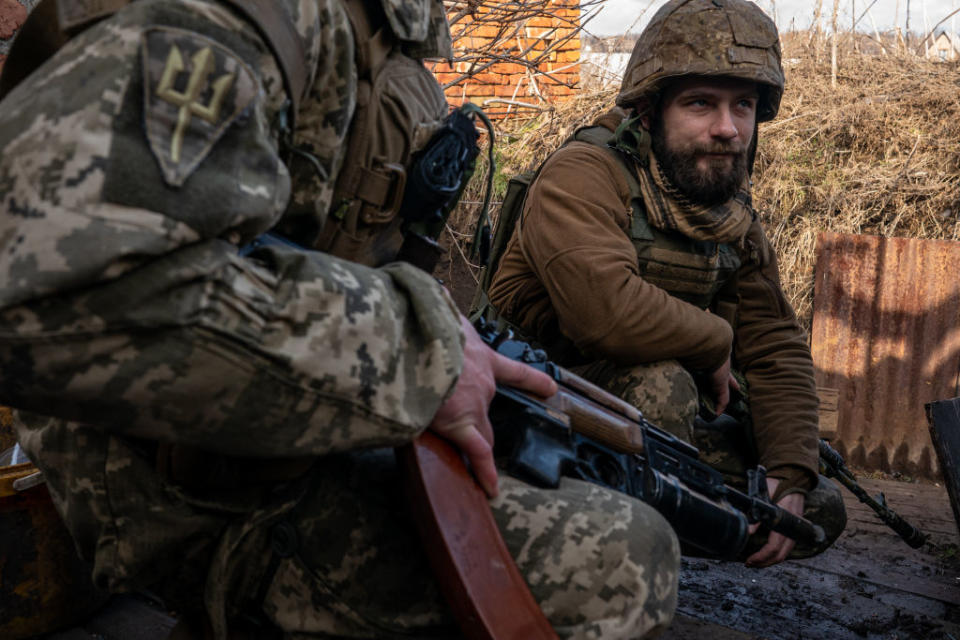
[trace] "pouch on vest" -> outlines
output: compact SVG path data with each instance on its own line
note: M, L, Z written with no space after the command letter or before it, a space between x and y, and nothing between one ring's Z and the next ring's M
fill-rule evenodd
M472 300L469 315L472 322L481 317L492 322L499 319L487 296L487 292L522 212L527 192L539 171L530 171L516 175L509 180L490 247L488 259L479 276L479 283Z
M394 35L380 4L348 0L344 3L354 32L358 73L357 105L350 128L344 162L337 177L330 211L318 237L310 243L307 238L297 238L303 243L345 259L371 266L378 266L395 259L403 240L399 213L408 177L407 173L412 157L425 147L444 123L448 109L445 97L434 77L420 62L405 55L399 39Z

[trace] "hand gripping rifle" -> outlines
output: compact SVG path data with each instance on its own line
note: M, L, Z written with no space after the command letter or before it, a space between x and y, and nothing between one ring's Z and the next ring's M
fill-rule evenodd
M643 500L658 510L669 521L682 543L713 557L734 558L746 547L749 524L757 523L793 539L813 546L823 542L825 534L818 526L773 504L767 492L765 468L748 471L748 489L746 493L725 485L721 474L699 460L697 448L663 431L646 420L636 408L574 374L548 361L544 352L532 349L528 343L515 340L509 331L501 332L481 320L477 330L483 340L497 352L547 373L557 382L560 391L550 399L539 399L507 386L499 386L489 414L495 431L495 455L510 474L542 487L556 487L564 475L600 484Z
M892 529L912 548L920 548L926 543L928 536L905 520L888 506L882 492L875 499L868 495L866 491L857 483L856 478L846 466L844 458L825 441L821 439L819 443L820 455L820 472L828 478L834 478L858 498L863 503L870 507L884 523Z

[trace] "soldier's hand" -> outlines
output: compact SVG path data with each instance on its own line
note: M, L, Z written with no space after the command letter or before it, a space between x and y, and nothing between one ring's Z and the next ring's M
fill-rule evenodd
M461 315L461 326L466 336L463 369L452 394L440 408L428 428L451 442L466 455L480 484L491 498L498 494L497 474L493 456L493 433L488 414L488 409L495 392L497 382L525 390L542 397L548 397L557 392L556 383L548 376L528 366L505 357L490 349L480 338L468 320Z
M716 405L714 411L718 415L722 414L729 403L731 393L731 389L738 391L740 390L738 382L731 372L731 360L729 356L724 364L709 375L711 390Z
M761 568L771 566L779 563L786 559L795 546L794 540L776 532L770 532L767 542L763 547L746 559L745 564L751 567ZM792 493L781 498L777 504L786 511L798 516L803 516L805 500L803 494L797 493ZM780 481L775 478L767 478L767 483L769 495L773 496ZM753 534L759 525L755 524L750 526L749 533Z

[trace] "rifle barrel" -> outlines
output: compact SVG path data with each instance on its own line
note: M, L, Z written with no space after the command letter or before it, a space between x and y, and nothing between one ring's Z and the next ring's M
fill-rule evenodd
M884 523L892 529L912 548L920 548L928 541L928 535L909 523L887 505L874 499L857 483L856 478L846 466L844 458L825 441L821 439L819 443L822 467L826 476L837 480L856 496L860 502L871 508Z

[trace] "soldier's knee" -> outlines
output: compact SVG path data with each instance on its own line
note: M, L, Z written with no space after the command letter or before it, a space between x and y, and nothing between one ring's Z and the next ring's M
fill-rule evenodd
M635 382L624 394L624 399L640 409L651 422L688 442L692 442L694 419L698 410L698 391L691 373L675 360L667 360L630 367L627 377Z
M809 493L805 502L804 517L818 525L825 531L825 541L819 545L808 547L797 546L790 556L792 558L803 558L813 556L823 552L833 544L843 532L846 526L847 518L841 490L838 485L824 476L820 474L818 485Z
M533 594L560 635L569 638L640 638L670 623L676 604L679 546L673 531L659 513L647 505L626 495L594 485L565 479L557 490L538 490L507 479L501 486L501 496L493 505L505 539L527 580Z
M824 476L820 475L818 485L810 494L808 501L811 507L813 521L820 525L824 530L827 540L825 548L833 544L845 529L847 521L846 512L841 489L837 484Z
M617 562L608 564L606 571L595 574L590 589L597 595L582 604L584 621L580 624L557 628L561 636L572 638L631 639L648 637L670 626L676 606L680 554L678 541L671 527L651 506L632 500L631 517L625 527L605 542L604 555L617 558Z

